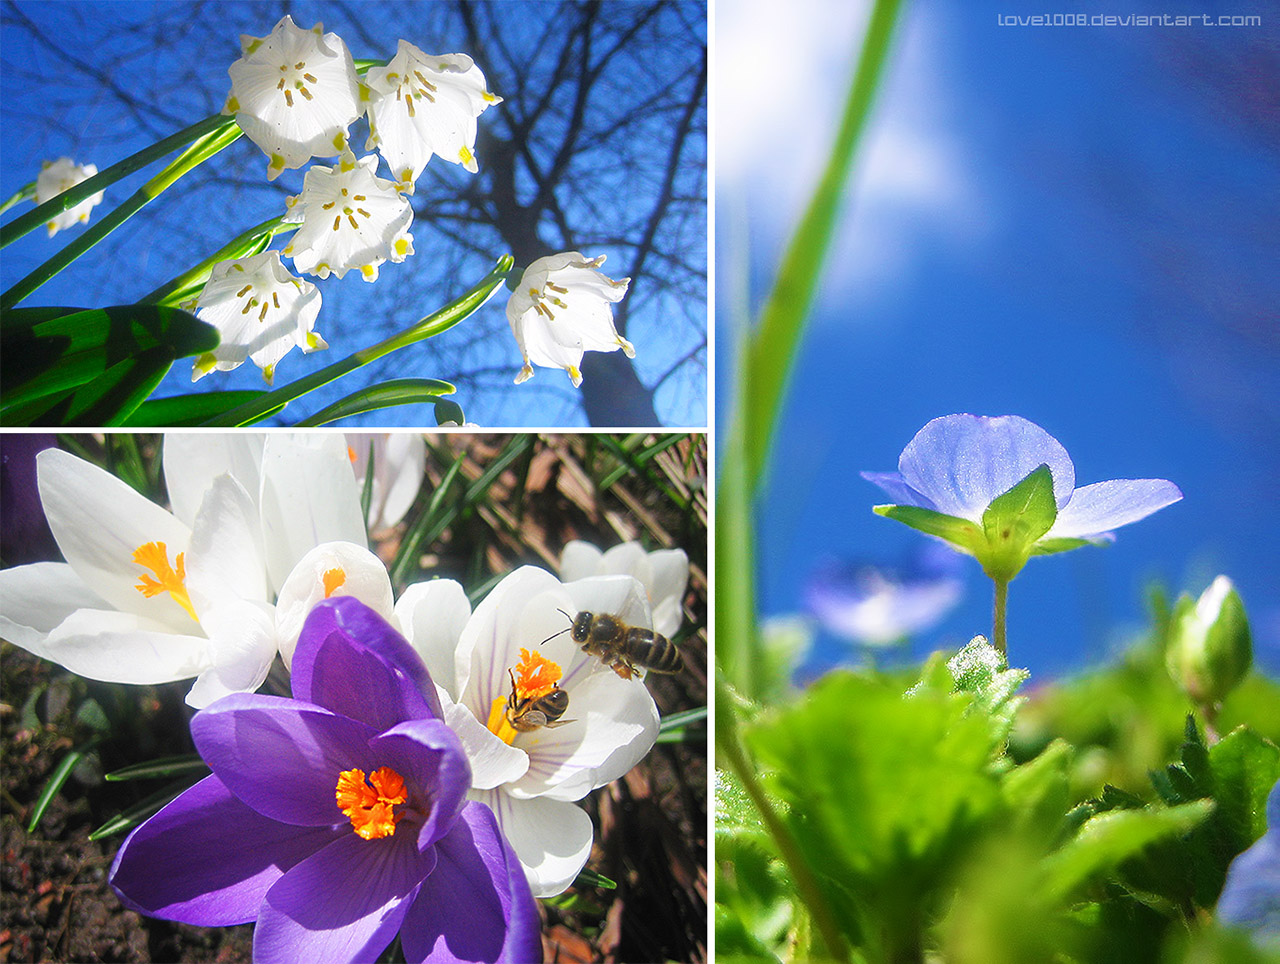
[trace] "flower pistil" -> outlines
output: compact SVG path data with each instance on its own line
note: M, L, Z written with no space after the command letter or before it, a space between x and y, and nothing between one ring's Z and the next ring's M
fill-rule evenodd
M404 811L394 812L394 806L405 803L407 795L403 778L394 769L383 766L369 774L367 782L363 769L355 768L340 773L335 790L336 803L344 815L348 817L356 834L367 841L393 835L397 824L404 815Z
M152 570L154 577L142 573L135 588L149 599L166 591L194 620L198 620L185 586L184 553L177 554L174 566L169 563L166 544L162 542L151 542L138 547L133 554L133 561L144 568Z

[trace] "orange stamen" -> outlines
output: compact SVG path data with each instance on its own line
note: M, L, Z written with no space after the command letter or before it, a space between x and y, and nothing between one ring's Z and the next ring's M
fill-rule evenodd
M340 568L334 568L325 571L322 576L322 580L324 589L324 598L329 599L335 591L345 583L346 579L346 575L344 570Z
M367 783L363 771L358 768L340 772L335 791L335 798L338 807L349 819L356 834L367 841L393 835L396 825L405 814L394 812L393 807L406 801L407 795L403 778L390 767L381 767L369 775Z
M516 697L518 701L541 698L555 689L563 674L559 665L535 652L522 648L520 652L521 658L514 670ZM508 695L493 698L487 724L488 729L510 746L518 732L511 725L506 714Z
M142 573L135 588L149 599L166 591L194 620L198 620L185 586L184 553L178 553L175 561L176 569L169 564L166 545L162 542L151 542L141 546L134 551L132 558L135 563L154 572L154 577Z

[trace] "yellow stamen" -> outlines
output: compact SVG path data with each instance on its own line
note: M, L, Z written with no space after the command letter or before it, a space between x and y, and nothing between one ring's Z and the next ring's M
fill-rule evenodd
M322 581L324 589L324 598L329 599L336 590L344 584L346 580L346 575L344 570L340 568L334 568L325 571L322 576Z
M521 658L513 671L515 682L515 696L518 701L538 699L555 690L563 674L560 666L537 653L521 647L520 654ZM499 696L492 701L489 717L486 724L488 729L510 746L517 733L507 718L506 710L509 696Z
M194 620L198 621L185 586L184 553L178 553L175 561L176 569L169 564L166 545L162 542L149 542L135 550L132 557L133 561L144 568L152 570L154 577L146 574L141 575L135 588L147 598L151 598L167 591L173 600L179 604Z
M335 790L335 799L338 807L349 819L356 834L367 841L393 835L397 824L405 814L393 812L393 806L405 803L407 795L403 778L395 770L384 766L372 772L366 781L364 772L358 768L340 772Z

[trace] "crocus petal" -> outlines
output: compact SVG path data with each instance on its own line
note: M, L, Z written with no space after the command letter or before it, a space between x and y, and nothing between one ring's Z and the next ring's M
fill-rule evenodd
M165 625L131 613L108 610L80 609L63 621L44 641L45 656L79 675L103 681L142 684L162 683L197 676L212 665L208 638L174 633ZM188 619L188 624L195 629L195 624Z
M255 500L260 490L260 467L265 436L261 433L200 433L176 432L164 436L162 461L165 484L173 514L187 525L192 525L205 494L219 475L231 474Z
M543 897L561 893L576 877L589 857L593 836L592 824L587 814L574 804L544 798L516 799L500 790L473 791L471 798L486 804L493 811L503 833L523 866L534 896Z
M633 680L623 680L611 671L591 674L572 687L568 715L574 718L573 722L519 734L513 744L529 753L529 772L504 788L516 797L543 796L559 800L575 800L626 773L650 751L658 735L659 719L656 706L646 687Z
M379 764L388 766L401 775L410 791L410 803L425 796L429 801L430 810L420 829L417 843L419 850L425 850L450 831L465 801L470 781L470 769L461 744L451 729L441 720L411 720L391 728L370 740L370 751Z
M262 530L271 585L278 589L307 552L320 543L343 541L367 546L363 517L360 508L360 497L341 436L326 434L273 434L266 439L263 452L260 506Z
M1156 479L1112 480L1087 485L1076 490L1068 504L1059 511L1056 521L1044 538L1085 538L1102 534L1119 527L1139 520L1182 499L1182 492L1172 482Z
M387 568L376 556L362 545L345 542L331 542L316 546L302 558L281 587L276 603L276 625L281 655L286 665L290 667L299 634L307 617L316 604L326 598L351 597L358 599L385 619L393 619L393 595Z
M292 666L292 690L298 699L314 703L383 731L407 719L442 718L442 709L432 681L420 659L401 635L370 609L352 597L340 597L322 601L315 606L304 625Z
M379 765L366 745L376 732L366 725L300 701L264 695L240 693L223 698L195 715L191 722L192 738L200 755L233 794L256 811L276 821L297 825L331 826L344 820L334 798L340 773L356 767L369 773Z
M431 873L436 861L434 847L420 854L411 834L396 833L389 837L368 841L348 832L292 868L268 890L254 934L254 961L259 962L335 962L373 961L392 940L423 880Z
M89 588L117 609L146 616L170 627L173 632L185 632L195 627L190 615L164 591L148 599L136 588L137 580L148 571L132 561L134 552L151 541L165 543L171 561L187 547L191 532L183 523L108 472L59 449L47 449L37 456L40 495L47 517L62 554Z
M863 479L876 485L886 492L894 504L924 508L937 511L937 508L933 501L915 490L903 480L901 473L895 472L874 472L864 471L859 474Z
M566 544L561 555L559 569L561 579L566 582L598 574L598 565L604 554L599 548L585 541L573 540Z
M263 602L268 600L264 557L256 505L242 484L229 474L224 474L211 481L197 512L186 558L186 588L198 616L217 602L228 597Z
M212 665L199 676L186 697L186 703L197 708L203 708L215 700L231 694L256 690L265 681L277 651L277 643L274 621L266 605L229 597L202 611L202 625L208 634Z
M471 802L462 811L461 819L437 847L438 863L405 916L400 936L408 962L508 962L518 964L541 960L540 921L527 879L515 853L504 838L492 811L481 803Z
M44 651L44 639L66 618L80 608L100 609L108 605L90 589L69 564L44 562L20 566L0 571L0 636L37 655L48 658Z
M444 720L457 735L471 764L472 774L472 786L477 789L490 789L519 779L529 769L529 757L526 752L508 744L494 734L465 707L450 701L444 703ZM447 694L441 701L448 700Z
M408 512L420 491L425 474L425 438L419 433L344 433L358 485L363 491L371 453L374 474L369 516L370 531L387 529L399 523Z
M421 657L434 682L455 699L458 695L456 657L462 631L471 615L471 607L465 591L455 580L437 579L409 586L395 604L395 614L409 642Z
M1019 416L990 417L962 414L933 419L922 428L902 452L898 465L904 482L932 501L937 512L979 522L989 503L1021 481L1041 464L1048 464L1053 480L1055 498L1060 508L1068 502L1074 487L1074 465L1063 446L1039 426Z
M266 891L291 867L329 843L342 831L327 827L301 827L282 824L259 815L236 798L214 775L191 787L131 833L116 855L109 878L125 906L147 915L202 926L226 926L255 920Z

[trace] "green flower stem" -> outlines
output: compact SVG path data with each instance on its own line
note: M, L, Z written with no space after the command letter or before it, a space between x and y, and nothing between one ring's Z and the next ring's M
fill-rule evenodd
M252 424L286 403L399 349L442 333L466 318L487 301L502 283L513 262L512 256L504 255L484 278L454 302L417 322L408 329L279 389L269 392L250 402L235 408L205 423L205 427L234 427Z
M21 188L0 205L0 214L12 207L21 202L35 197L37 187L36 182L33 181Z
M223 261L245 257L252 253L256 243L264 238L269 240L277 234L295 230L302 225L283 222L286 215L279 215L245 231L205 260L141 298L138 303L175 306L189 297L207 281L214 266Z
M725 729L718 726L717 749L739 780L761 817L762 822L777 846L779 854L790 872L793 885L809 912L831 958L836 961L847 962L851 960L848 949L833 913L825 898L823 890L791 833L774 808L758 779L754 765L749 761L735 733L725 737Z
M242 132L232 119L222 118L223 124L211 133L205 134L119 206L93 225L82 235L0 296L0 309L9 309L32 293L77 258L89 250L153 199L200 163L209 158L239 138Z
M768 459L769 449L807 318L842 205L841 201L854 164L854 157L878 87L901 0L875 0L835 141L823 175L789 244L753 338L748 344L745 367L739 374L744 391L739 395L740 417L750 429L743 433L747 480L753 488L758 485Z
M1009 580L993 579L995 588L993 626L993 646L1001 656L1007 656L1007 603Z
M177 149L207 135L216 133L227 127L235 127L235 119L218 113L196 123L117 163L33 209L0 229L0 247L4 247L115 182L129 175Z

